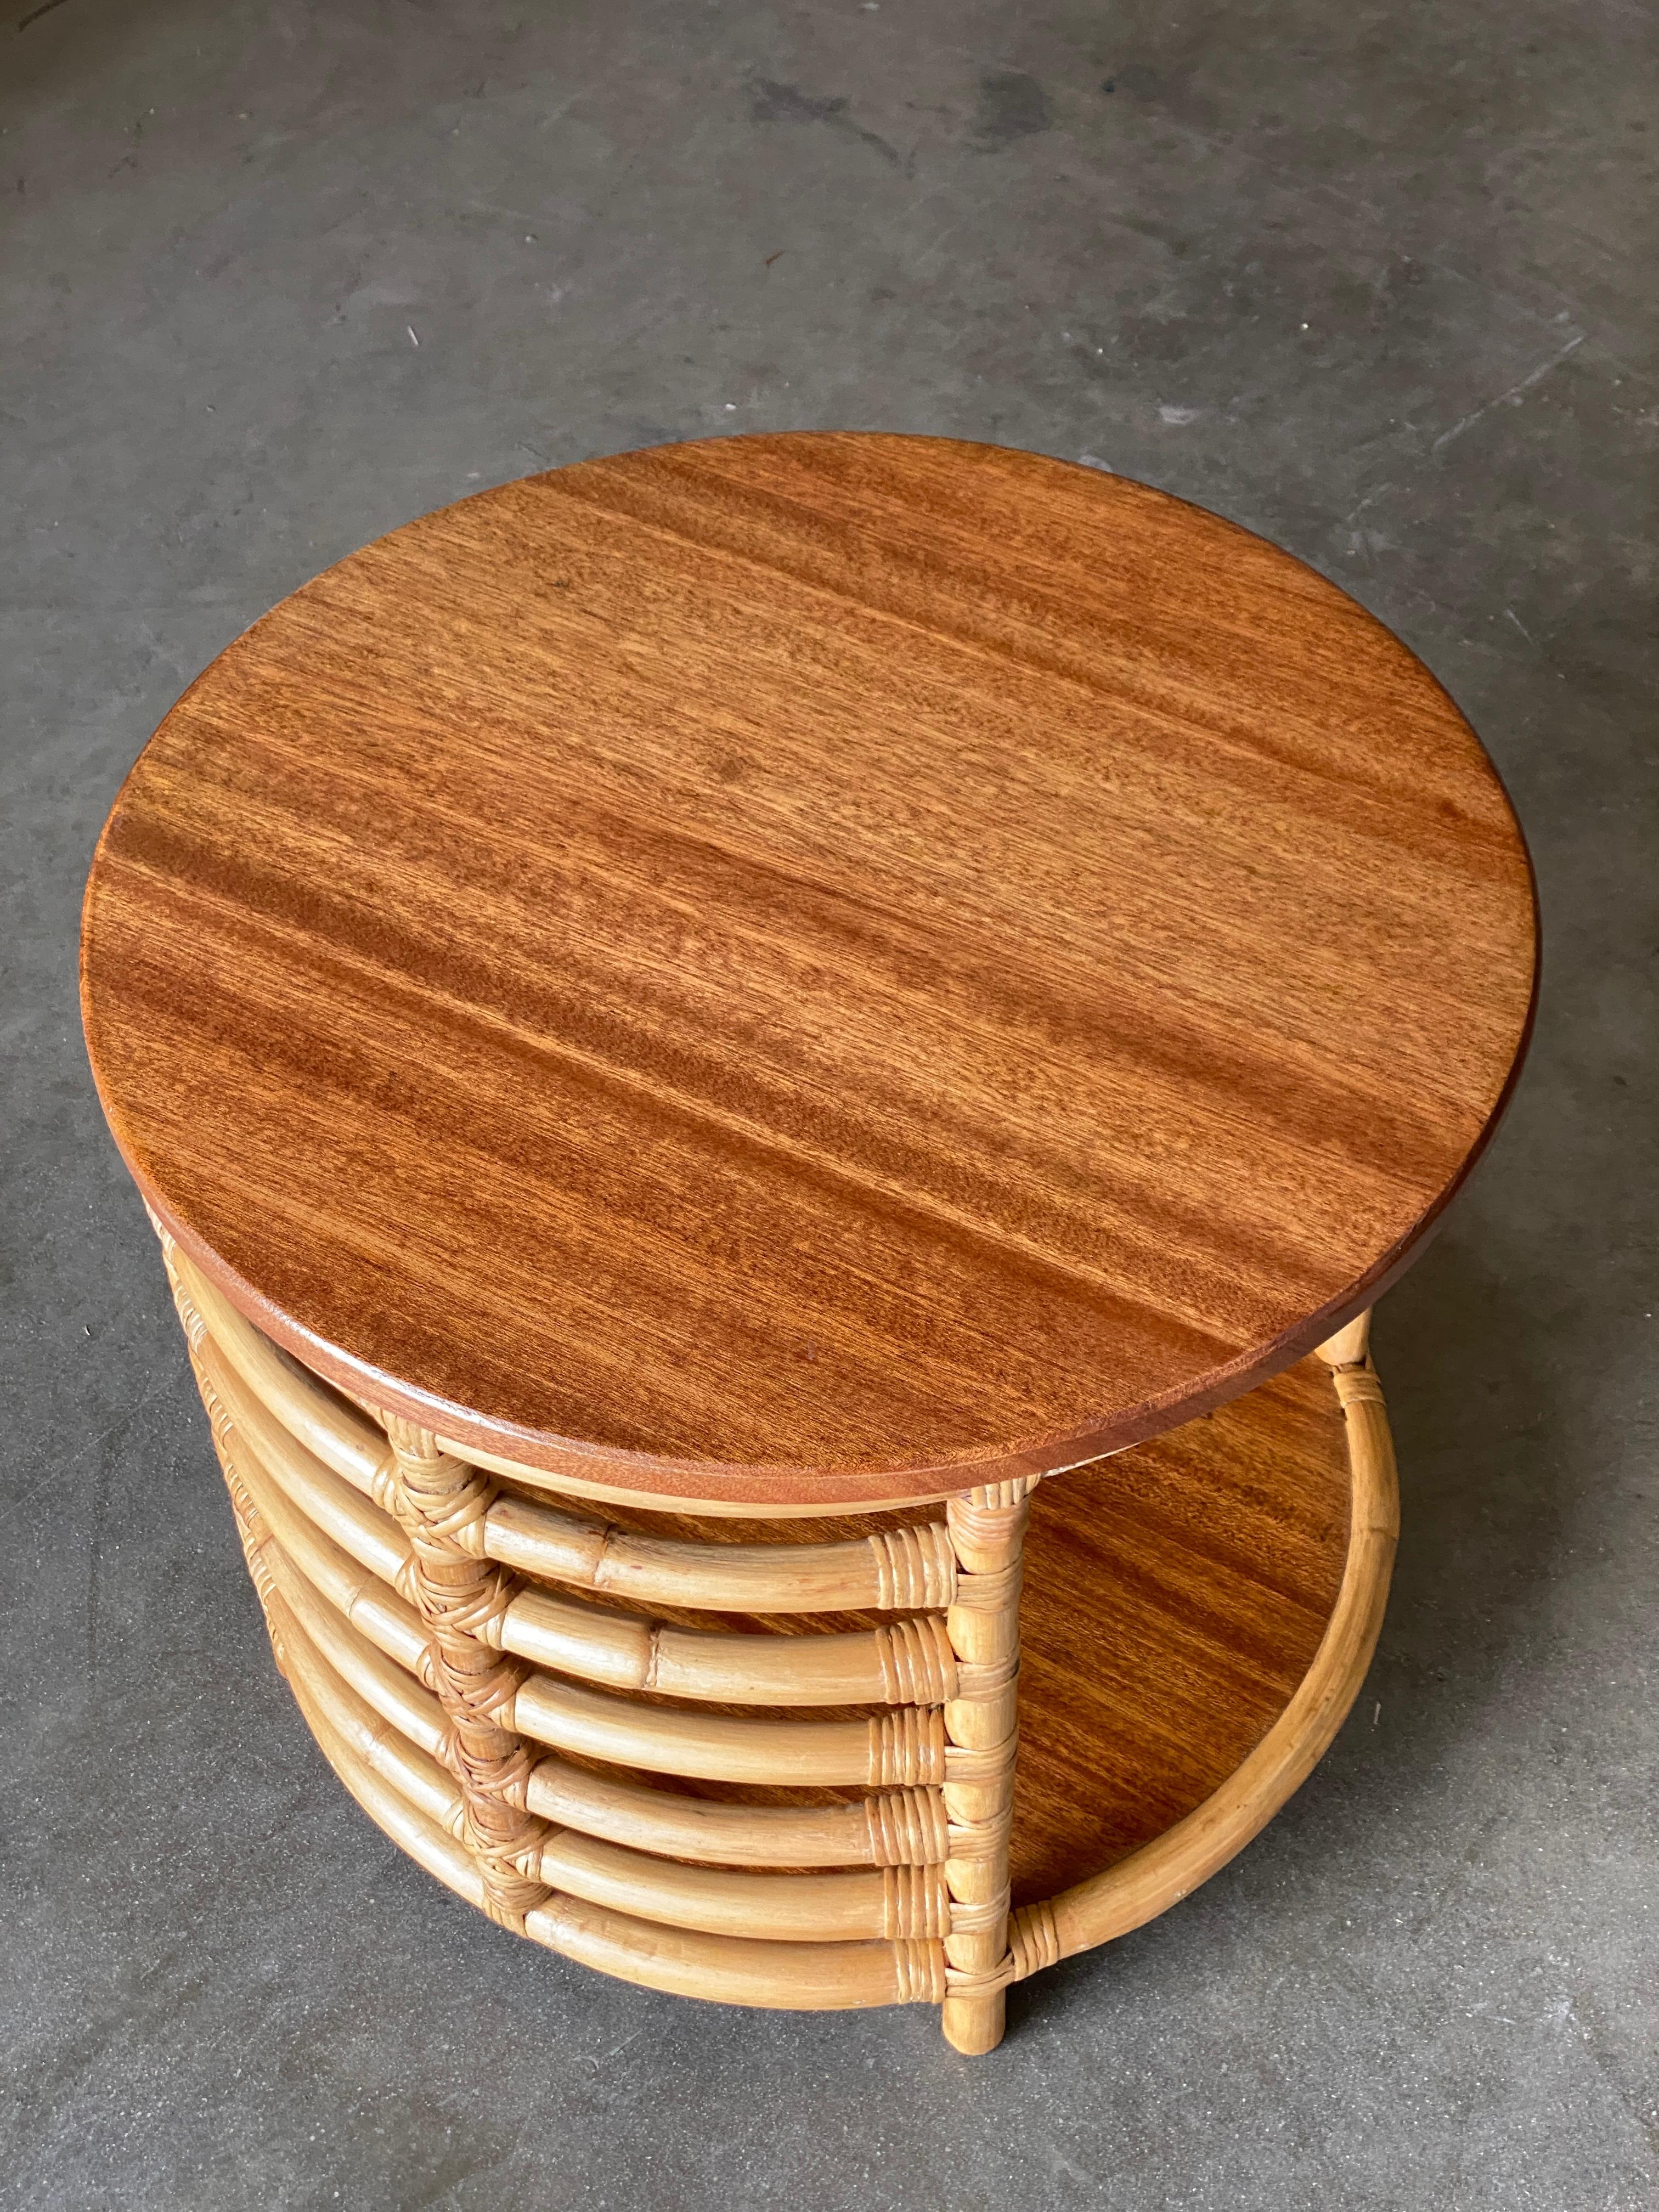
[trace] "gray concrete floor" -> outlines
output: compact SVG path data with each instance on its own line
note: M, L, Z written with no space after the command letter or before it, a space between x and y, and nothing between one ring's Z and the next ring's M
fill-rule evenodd
M1656 440L1652 17L1628 0L1086 6L1082 0L9 0L0 38L4 514L4 1086L3 1990L5 2207L888 2207L1636 2209L1659 2200L1655 1822L1656 913L1652 500ZM1486 736L1534 841L1549 933L1546 1000L1530 1074L1492 1158L1378 1325L1403 1462L1407 1532L1381 1656L1353 1719L1315 1780L1243 1859L1167 1919L1020 1992L1000 2056L959 2061L923 2011L803 2019L707 2008L619 1987L496 1933L392 1850L327 1775L270 1665L144 1221L99 1121L74 1001L77 901L96 828L145 736L190 677L266 605L349 549L473 487L604 450L723 430L826 424L938 431L1097 458L1272 534L1355 592L1427 658Z

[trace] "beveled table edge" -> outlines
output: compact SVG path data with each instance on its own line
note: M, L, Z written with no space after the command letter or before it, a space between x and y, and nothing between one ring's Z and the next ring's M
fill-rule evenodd
M1414 1229L1341 1296L1273 1340L1207 1373L1194 1387L1160 1394L1094 1425L1085 1425L1011 1449L954 1461L834 1468L710 1462L629 1450L525 1429L452 1403L313 1334L242 1279L150 1188L121 1146L123 1158L155 1219L234 1307L289 1355L349 1396L415 1422L476 1464L569 1495L663 1510L665 1504L719 1516L798 1518L909 1507L1018 1477L1050 1476L1108 1457L1219 1407L1295 1364L1370 1307L1414 1261L1489 1143L1520 1078L1536 1011L1536 963L1532 1003L1505 1091L1455 1177Z

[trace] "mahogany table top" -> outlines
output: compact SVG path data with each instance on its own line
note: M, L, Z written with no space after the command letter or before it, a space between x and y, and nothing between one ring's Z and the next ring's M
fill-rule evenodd
M1444 691L1397 640L1337 588L1261 538L1142 485L1024 453L931 439L804 433L720 440L596 460L491 490L393 532L291 596L217 659L168 715L128 778L97 849L84 915L83 1007L93 1066L112 1130L143 1193L183 1245L254 1321L336 1383L469 1446L645 1495L807 1506L915 1498L1093 1457L1217 1406L1327 1335L1402 1267L1480 1153L1513 1083L1534 1006L1536 923L1526 848L1491 762Z

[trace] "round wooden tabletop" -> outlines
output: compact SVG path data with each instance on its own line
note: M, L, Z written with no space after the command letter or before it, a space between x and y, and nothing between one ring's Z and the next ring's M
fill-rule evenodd
M82 1000L93 1066L117 1142L155 1213L246 1314L325 1376L466 1446L640 1494L818 1507L918 1498L1097 1456L1224 1401L1330 1333L1401 1267L1480 1152L1514 1080L1534 1005L1536 927L1527 851L1491 762L1434 678L1385 629L1304 565L1244 531L1141 485L1028 453L933 439L806 434L722 440L599 459L492 490L394 532L289 598L217 659L168 715L128 779L99 845L85 907Z

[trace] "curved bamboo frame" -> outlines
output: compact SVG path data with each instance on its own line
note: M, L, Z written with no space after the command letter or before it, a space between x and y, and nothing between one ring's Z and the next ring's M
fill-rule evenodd
M862 1871L792 1874L688 1866L611 1842L553 1829L540 1841L538 1867L543 1882L563 1894L678 1927L753 1938L820 1942L943 1936L949 1921L943 1869L889 1867ZM441 1759L380 1718L335 1668L280 1586L270 1601L274 1634L283 1649L288 1680L306 1696L339 1741L449 1835L459 1836L465 1818L462 1792Z
M598 1775L550 1755L538 1759L527 1778L527 1808L554 1824L659 1856L739 1866L917 1867L943 1863L948 1853L943 1796L938 1789L880 1792L854 1803L813 1807L752 1806L691 1797ZM244 1452L237 1462L241 1484L266 1530L254 1540L259 1563L312 1646L362 1703L429 1756L441 1759L447 1751L447 1725L439 1700L412 1678L420 1654L402 1644L403 1664L393 1664L343 1611L319 1595L315 1580L289 1554L300 1531L283 1515L285 1500L265 1486L256 1466Z
M1298 1690L1256 1748L1206 1801L1149 1846L1054 1899L1009 1911L1008 1840L1016 1747L1020 1554L1029 1481L949 1500L945 1522L831 1546L699 1545L636 1536L511 1495L426 1432L392 1419L379 1429L270 1346L201 1279L163 1236L179 1311L277 1658L324 1752L369 1815L430 1871L505 1925L622 1979L717 2001L806 2009L933 2002L958 2049L985 2051L1000 2038L1006 1987L1060 1958L1126 1934L1186 1896L1244 1847L1313 1769L1358 1693L1381 1625L1399 1519L1393 1452L1363 1317L1322 1347L1345 1418L1352 1481L1350 1538L1342 1582L1318 1650ZM853 1634L738 1636L669 1627L521 1584L521 1572L638 1601L783 1613L926 1605L920 1615ZM810 1808L727 1804L591 1771L541 1747L687 1779L867 1789L860 1802ZM891 1708L865 1719L795 1721L636 1701L665 1692L682 1699L768 1705L872 1705Z
M656 1924L609 1908L557 1895L526 1912L525 1933L553 1951L623 1980L675 1995L771 2009L830 2010L942 2001L945 1989L943 1945L939 1942L786 1942L732 1937ZM483 1876L468 1852L337 1733L307 1690L294 1685L295 1698L319 1747L344 1785L375 1824L428 1872L481 1911L486 1908Z

